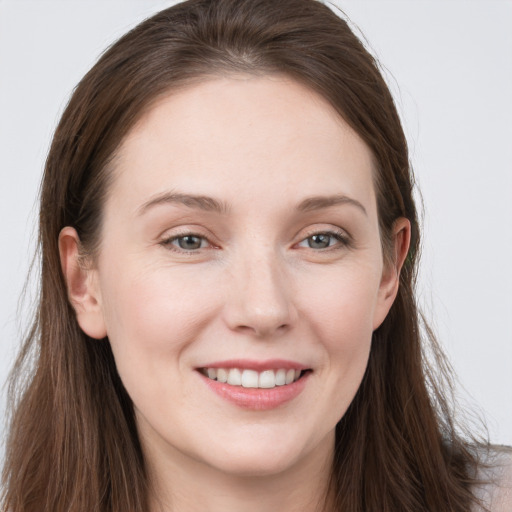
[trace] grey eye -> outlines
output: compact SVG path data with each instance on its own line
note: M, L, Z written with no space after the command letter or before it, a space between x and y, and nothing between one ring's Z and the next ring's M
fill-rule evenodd
M178 237L174 241L181 249L186 250L193 250L200 249L203 245L204 238L193 235L187 235Z
M308 247L315 249L321 249L326 248L330 246L333 238L334 238L331 234L320 233L311 236L307 238Z

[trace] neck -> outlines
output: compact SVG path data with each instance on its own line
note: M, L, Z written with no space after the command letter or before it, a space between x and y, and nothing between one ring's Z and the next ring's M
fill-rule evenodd
M151 485L150 496L150 512L241 512L268 512L268 510L278 510L282 512L325 512L330 509L326 499L332 463L334 437L330 436L311 453L286 469L276 474L254 475L242 475L225 472L207 465L173 449L163 458L161 450L156 457L152 457L151 447L145 446L145 451Z

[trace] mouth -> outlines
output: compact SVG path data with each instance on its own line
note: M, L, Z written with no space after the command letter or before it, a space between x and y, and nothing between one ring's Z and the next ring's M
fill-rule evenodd
M253 360L245 359L233 359L208 363L203 366L196 368L198 374L210 390L222 399L242 409L257 411L266 411L278 408L298 398L306 387L313 370L298 362L284 359Z
M209 379L217 382L239 387L248 388L271 389L277 387L290 385L302 378L311 371L310 369L290 368L284 368L268 369L261 371L239 367L228 368L220 367L205 367L197 369L200 373Z

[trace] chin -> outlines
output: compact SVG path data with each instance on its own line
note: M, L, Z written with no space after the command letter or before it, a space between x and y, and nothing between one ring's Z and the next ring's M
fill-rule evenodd
M293 469L298 463L300 458L293 454L281 454L277 456L271 452L263 454L261 452L245 453L237 453L233 450L228 457L223 457L222 460L216 461L211 465L226 474L241 477L267 477L277 475Z
M267 436L256 435L234 439L229 443L218 446L210 451L205 462L212 467L216 468L226 474L235 475L242 477L264 477L281 474L301 467L317 455L325 460L326 452L331 453L334 436L328 436L323 439L305 439L304 436L283 435L283 429L276 433L267 432Z

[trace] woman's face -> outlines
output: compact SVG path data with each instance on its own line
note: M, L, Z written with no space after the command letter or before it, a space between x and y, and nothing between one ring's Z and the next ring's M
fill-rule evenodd
M223 472L250 475L272 474L302 464L315 456L329 457L333 448L335 425L345 412L360 385L368 360L372 333L385 318L396 292L397 269L384 269L378 225L371 153L365 144L320 96L284 77L239 77L212 79L174 93L160 100L127 135L114 163L114 179L105 207L99 254L86 282L94 305L88 315L77 313L81 328L95 336L108 335L121 378L134 404L142 444L153 459L213 468Z

